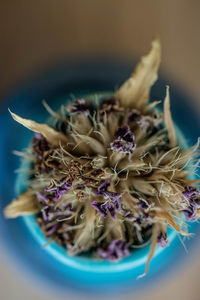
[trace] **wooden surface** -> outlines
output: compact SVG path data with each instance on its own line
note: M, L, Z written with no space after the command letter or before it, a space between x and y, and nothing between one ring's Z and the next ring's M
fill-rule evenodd
M84 57L101 55L116 57L137 59L148 50L152 37L156 35L161 37L163 49L163 57L161 69L172 86L178 84L193 99L193 103L200 112L200 75L200 39L199 35L200 27L200 0L170 0L166 1L160 0L151 1L116 0L112 1L106 0L99 1L95 0L53 0L31 1L23 0L13 1L9 0L5 1L1 0L0 5L0 66L1 70L0 85L0 99L4 100L3 95L8 92L27 77L48 65L61 61L66 58L72 60L78 57ZM200 260L191 262L187 269L178 270L178 273L166 278L156 289L145 291L136 299L147 300L155 299L194 300L200 299L199 271L200 267ZM5 300L26 299L50 300L56 298L43 293L16 275L12 268L8 267L6 261L1 265L0 278L0 284L1 294Z

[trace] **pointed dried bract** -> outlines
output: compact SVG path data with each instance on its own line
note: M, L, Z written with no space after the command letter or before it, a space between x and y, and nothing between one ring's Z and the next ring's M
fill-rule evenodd
M157 80L158 74L157 74L161 59L161 47L159 39L155 39L152 43L152 47L150 51L146 56L142 57L141 61L140 61L131 77L119 88L115 95L120 102L122 106L130 108L134 108L143 109L149 100L149 96L151 87L155 82Z
M29 191L27 191L19 196L19 198L14 200L5 208L4 213L7 218L14 218L25 215L30 214L38 213L40 210L38 206L38 204L33 194L28 190Z
M25 119L13 113L9 110L10 113L13 119L24 126L32 131L39 133L45 137L48 142L54 146L58 146L59 144L66 145L68 142L68 140L66 136L60 132L57 131L46 124L41 124L36 122L29 119Z
M170 109L170 99L169 90L169 86L167 86L166 89L166 96L164 102L164 118L167 130L168 130L168 137L169 135L170 144L171 148L175 147L177 144L175 130L173 124L173 122Z
M137 277L140 278L144 277L147 273L149 269L149 265L154 255L156 248L157 240L158 232L159 234L158 226L156 223L153 228L152 236L151 240L151 244L149 253L148 258L147 260L144 274L143 274Z

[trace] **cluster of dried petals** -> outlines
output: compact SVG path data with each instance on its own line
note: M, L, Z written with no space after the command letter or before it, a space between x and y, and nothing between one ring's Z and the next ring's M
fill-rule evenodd
M116 215L116 211L122 212L121 211L121 202L120 200L122 195L115 192L111 192L106 189L110 186L110 181L111 180L107 179L98 187L96 194L98 195L102 195L106 201L102 202L94 201L90 204L105 218L108 216L108 211L113 219L115 219Z
M196 187L189 186L185 186L185 189L183 193L184 197L188 200L188 205L185 207L184 212L185 216L187 221L192 221L196 220L197 216L197 212L199 208L200 210L200 191L195 188Z
M183 220L195 220L199 216L200 204L200 193L193 185L187 176L190 171L186 168L196 155L198 146L188 149L181 149L178 145L170 111L169 87L164 102L164 113L160 114L155 108L159 101L148 104L151 87L156 80L160 59L160 44L158 40L154 40L150 52L142 58L135 71L131 76L111 97L107 97L98 103L98 95L91 95L89 101L84 98L78 99L56 113L48 108L58 126L54 128L46 124L40 124L28 119L24 119L11 112L14 119L35 133L31 147L33 154L30 158L33 168L33 174L27 187L27 191L5 208L5 216L14 217L26 214L37 214L38 223L45 235L58 242L66 248L69 254L74 255L87 251L96 252L101 258L113 261L117 261L129 255L131 247L144 245L147 240L151 238L151 247L145 273L157 245L164 247L168 245L167 226L171 227L181 234L188 235L174 219L175 215Z

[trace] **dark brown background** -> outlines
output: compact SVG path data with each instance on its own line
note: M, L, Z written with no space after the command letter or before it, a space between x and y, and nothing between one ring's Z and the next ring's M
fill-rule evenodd
M200 84L199 80L200 66L200 0L170 0L166 1L160 0L151 1L137 0L116 0L112 1L106 0L45 0L41 1L13 0L0 0L0 68L1 72L0 83L0 99L4 101L4 95L19 83L28 77L49 65L65 59L72 61L78 57L111 55L112 57L129 58L137 59L149 49L151 38L156 35L161 37L163 49L162 70L170 81L175 83L182 88L187 95L191 96L192 102L200 112ZM137 296L138 300L156 299L196 300L200 299L199 271L200 267L200 261L192 261L188 268L182 269L170 277L166 278L162 285L158 285L156 290ZM4 299L36 299L48 300L56 298L47 295L25 283L22 278L16 278L16 274L7 266L6 262L2 262L0 274L0 289Z

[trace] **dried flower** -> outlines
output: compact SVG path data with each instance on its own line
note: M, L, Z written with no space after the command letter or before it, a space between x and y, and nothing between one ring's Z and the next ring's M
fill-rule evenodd
M183 149L178 145L170 110L169 88L167 86L163 115L155 111L156 101L147 106L151 87L157 78L157 74L160 61L160 44L158 40L154 40L150 52L142 59L129 79L109 98L102 99L102 95L90 96L90 102L84 98L76 99L72 104L64 106L64 110L68 112L66 117L61 111L55 112L48 108L54 119L56 125L51 127L46 124L41 124L20 117L15 114L11 113L14 120L35 132L30 149L34 154L30 157L32 167L30 180L27 187L27 191L6 207L5 212L6 217L15 217L25 214L37 214L37 221L44 234L62 245L73 256L87 251L96 253L105 260L117 261L130 254L129 247L136 245L142 247L145 240L151 237L151 245L145 271L147 271L157 245L164 247L168 245L168 241L165 229L169 225L180 234L188 235L174 219L175 215L184 222L185 220L194 221L200 216L200 192L193 186L194 182L187 179L188 169L184 168L189 165L190 161L197 157L199 144L193 148Z

